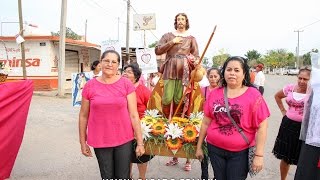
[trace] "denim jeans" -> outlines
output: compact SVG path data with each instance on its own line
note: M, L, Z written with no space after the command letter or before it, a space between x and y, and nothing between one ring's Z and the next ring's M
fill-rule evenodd
M249 172L248 165L248 149L243 150L238 152L233 152L219 148L208 143L208 152L209 156L216 180L244 180L247 178L248 170Z
M209 159L208 156L205 155L203 160L201 162L201 179L203 180L207 180L209 179L208 174L208 163Z

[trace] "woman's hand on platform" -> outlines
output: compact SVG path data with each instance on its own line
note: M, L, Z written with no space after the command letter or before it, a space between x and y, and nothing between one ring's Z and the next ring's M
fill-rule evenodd
M198 160L201 161L204 159L204 154L202 149L198 149L197 148L196 153L195 155Z
M92 157L92 154L89 146L85 143L83 143L82 145L81 143L81 148L82 154L86 156L87 157Z
M144 146L142 146L138 145L136 148L136 156L138 157L142 156L145 152Z

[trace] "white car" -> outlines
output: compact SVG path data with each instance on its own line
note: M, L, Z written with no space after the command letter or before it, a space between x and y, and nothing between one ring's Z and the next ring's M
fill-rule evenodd
M299 71L299 69L295 68L293 69L288 69L287 71L287 75L298 75Z

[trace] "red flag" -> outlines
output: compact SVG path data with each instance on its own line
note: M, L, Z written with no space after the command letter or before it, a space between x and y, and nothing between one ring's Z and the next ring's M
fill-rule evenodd
M27 117L32 96L33 92L33 82L30 80L20 80L22 81L8 82L0 84L0 180L3 179L9 178L16 158L23 138Z

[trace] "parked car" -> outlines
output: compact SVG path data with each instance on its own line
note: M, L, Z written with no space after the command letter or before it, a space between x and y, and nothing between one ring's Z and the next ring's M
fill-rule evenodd
M288 68L287 73L287 75L298 75L299 71L300 70L294 67L292 68Z

